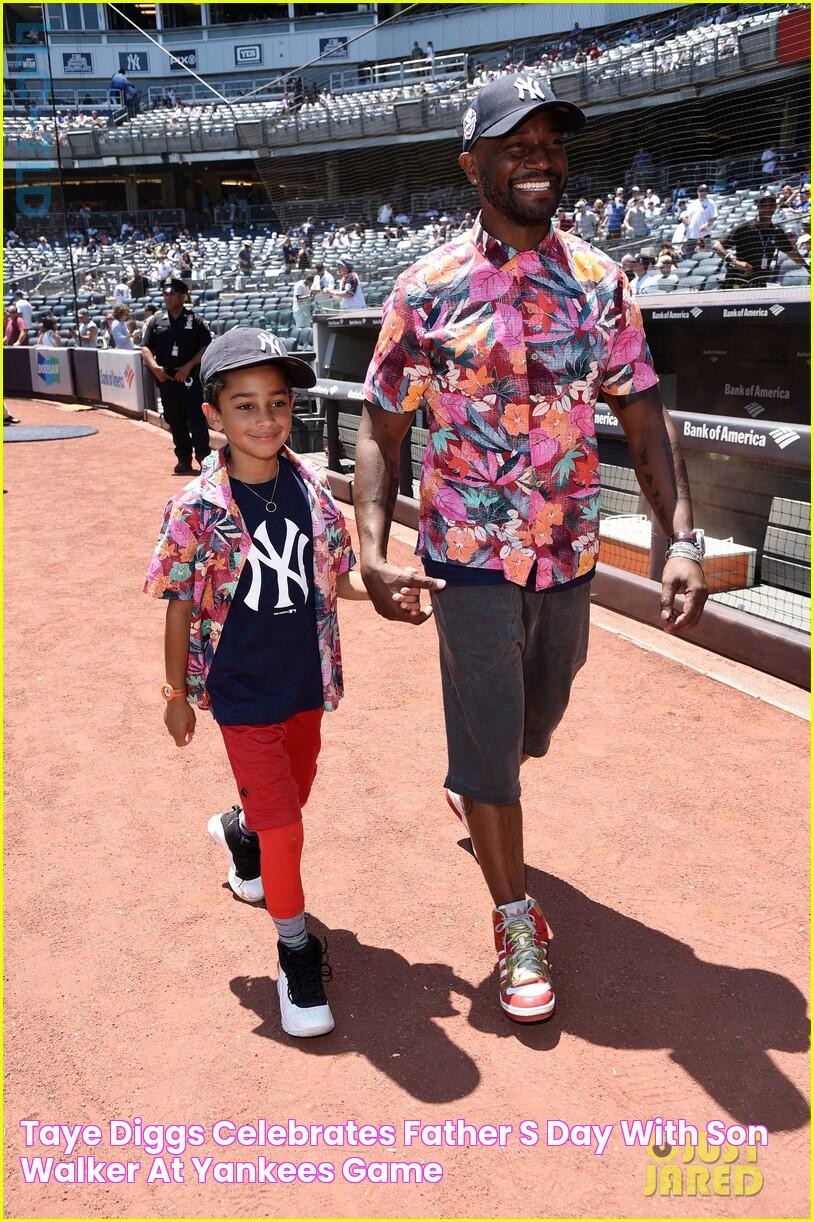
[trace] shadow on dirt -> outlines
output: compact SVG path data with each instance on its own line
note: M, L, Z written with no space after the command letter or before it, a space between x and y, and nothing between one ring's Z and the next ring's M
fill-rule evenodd
M809 1123L808 1102L767 1055L770 1049L801 1053L810 1045L805 999L796 987L777 973L712 963L698 958L689 945L596 902L566 882L528 866L528 892L539 899L555 930L552 953L559 1007L550 1021L533 1025L518 1025L504 1018L498 1006L496 970L475 988L441 963L411 964L394 950L367 945L346 929L327 931L312 919L308 926L321 937L326 934L337 975L329 990L338 1028L328 1036L311 1041L290 1039L281 1031L275 983L268 978L239 977L231 982L232 992L262 1020L255 1034L299 1047L309 1054L332 1057L349 1051L363 1055L407 1093L424 1102L447 1102L465 1097L477 1088L481 1077L474 1061L431 1020L456 1014L450 993L470 1000L469 1021L479 1031L519 1041L531 1051L551 1051L564 1031L586 1041L613 1049L664 1049L724 1111L741 1123L759 1123L774 1131L796 1129ZM662 1115L681 1115L680 1097L664 1100Z

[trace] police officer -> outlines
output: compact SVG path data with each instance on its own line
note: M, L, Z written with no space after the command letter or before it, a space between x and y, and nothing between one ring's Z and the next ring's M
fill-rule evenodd
M177 460L173 474L190 475L195 473L192 463L193 448L199 465L210 452L208 428L202 409L202 390L198 375L201 358L212 337L206 322L201 317L185 307L188 289L184 281L175 277L169 277L162 282L164 306L148 323L144 332L142 354L145 364L159 382L164 416L171 429Z

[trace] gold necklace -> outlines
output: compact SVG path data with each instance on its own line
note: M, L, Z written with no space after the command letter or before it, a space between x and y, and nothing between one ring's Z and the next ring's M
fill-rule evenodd
M257 498L263 502L268 513L274 513L277 507L274 498L280 471L280 463L278 458L278 467L270 497L267 499L258 493L248 484L236 477L230 472L230 480L234 480L239 483Z

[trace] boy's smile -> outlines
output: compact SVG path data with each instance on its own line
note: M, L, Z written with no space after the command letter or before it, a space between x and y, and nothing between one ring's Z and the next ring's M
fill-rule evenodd
M277 364L266 363L239 368L225 373L223 389L219 392L217 405L205 403L204 409L211 424L225 433L230 449L229 467L235 477L250 483L261 483L274 478L278 468L277 455L290 434L294 397L284 373Z

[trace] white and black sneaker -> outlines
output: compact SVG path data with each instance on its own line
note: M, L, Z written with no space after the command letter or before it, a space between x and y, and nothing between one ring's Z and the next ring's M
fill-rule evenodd
M278 992L283 1030L291 1037L311 1037L326 1034L334 1028L334 1020L325 994L324 981L332 979L332 969L327 961L327 943L310 933L306 947L301 950L294 950L278 941L279 974L278 979Z
M212 816L208 822L208 830L213 839L223 848L229 859L228 883L235 894L244 901L258 903L264 899L264 891L260 871L260 848L258 836L242 827L240 821L241 807L235 804L228 811Z

